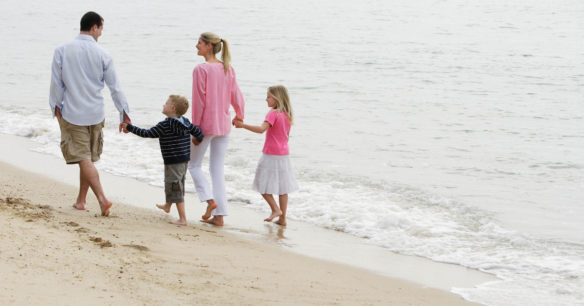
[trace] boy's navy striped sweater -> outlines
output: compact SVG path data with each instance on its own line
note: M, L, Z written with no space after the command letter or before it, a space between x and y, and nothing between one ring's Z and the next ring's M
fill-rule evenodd
M166 119L160 122L155 126L149 129L143 129L130 124L127 125L127 130L139 136L147 138L159 138L159 142L164 162L164 164L172 164L186 162L190 161L190 146L191 140L190 135L192 135L200 142L204 137L200 128L191 124L188 119L182 117L184 124L176 118L167 117Z

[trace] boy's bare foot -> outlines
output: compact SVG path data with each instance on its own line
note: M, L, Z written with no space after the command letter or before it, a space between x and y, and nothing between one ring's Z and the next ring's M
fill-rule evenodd
M170 205L164 204L165 205L157 204L156 203L156 207L166 212L166 213L170 213Z
M217 208L217 205L215 201L211 201L213 202L207 204L207 206L206 211L204 215L202 215L202 219L204 220L208 220L211 216L212 211L216 208Z
M213 217L213 218L206 220L202 220L200 221L206 223L211 224L217 226L223 226L224 224L223 219L221 218Z
M270 223L273 219L282 215L282 210L281 212L280 210L276 212L272 212L272 214L267 218L263 220Z
M176 220L178 221L174 221L168 222L175 225L183 226L187 226L188 225L186 220L182 221L180 220Z
M282 220L280 217L278 220L273 223L283 226L286 226L286 220Z
M101 215L106 217L109 216L110 212L110 208L112 207L112 203L109 201L107 201L103 206L100 202L101 214Z
M85 206L84 205L86 204L82 203L76 203L72 205L75 209L80 210L85 210Z

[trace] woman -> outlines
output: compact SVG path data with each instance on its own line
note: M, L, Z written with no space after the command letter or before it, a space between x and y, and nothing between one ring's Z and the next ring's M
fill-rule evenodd
M193 125L199 126L205 136L200 145L191 145L191 157L188 167L194 182L197 193L201 202L207 202L206 212L202 217L202 221L218 226L223 226L224 222L223 217L227 215L227 211L224 176L224 159L227 147L229 134L233 120L244 118L244 103L243 96L237 84L234 70L230 65L230 55L227 41L212 33L207 32L200 35L196 47L198 51L197 54L205 58L205 62L196 66L193 72L192 101L192 121ZM212 188L202 170L202 162L209 145L210 147L210 172L212 183ZM236 115L234 119L230 120L229 104L234 108ZM217 59L216 54L222 51L221 61Z

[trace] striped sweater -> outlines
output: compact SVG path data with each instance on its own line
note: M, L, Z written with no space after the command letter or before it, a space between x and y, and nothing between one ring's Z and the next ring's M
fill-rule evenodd
M163 159L165 164L173 164L187 162L190 160L190 135L194 136L199 142L204 138L203 134L199 127L193 125L183 116L184 124L175 118L166 117L166 119L160 122L155 126L149 129L143 129L130 124L127 125L127 130L141 137L150 138L159 138L159 141Z

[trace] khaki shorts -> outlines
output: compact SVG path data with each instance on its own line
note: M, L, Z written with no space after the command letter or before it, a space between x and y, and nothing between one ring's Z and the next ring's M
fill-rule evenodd
M103 146L103 133L104 121L95 125L87 126L80 126L69 123L65 119L61 119L59 122L61 133L61 141L60 145L63 156L67 164L72 164L77 163L83 160L90 160L94 162L98 161L102 152Z
M165 164L164 169L165 167L165 189L166 203L180 203L184 202L185 186L185 180L187 169L187 162L182 163L172 164Z

